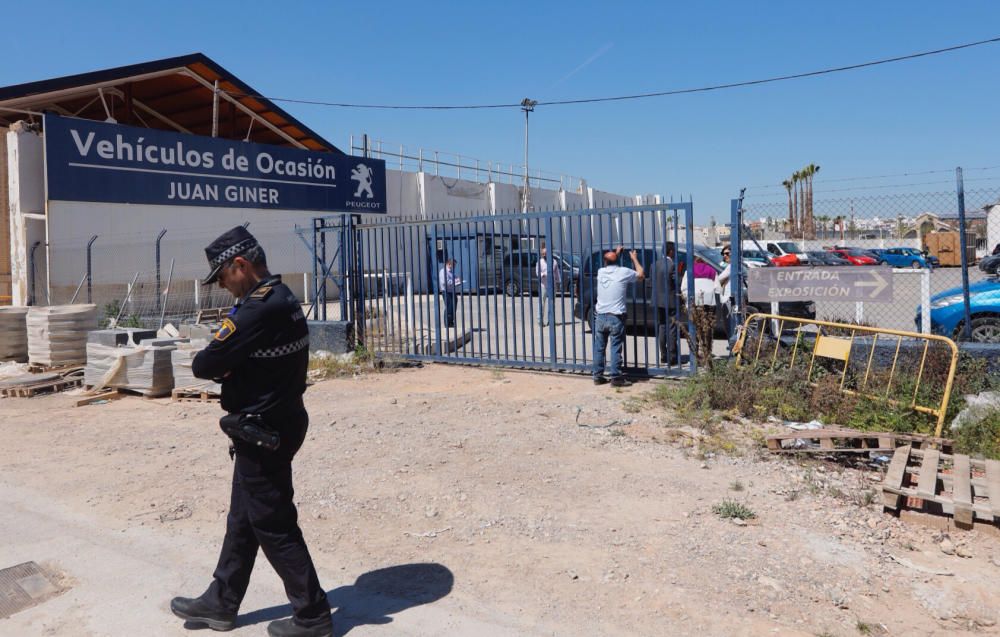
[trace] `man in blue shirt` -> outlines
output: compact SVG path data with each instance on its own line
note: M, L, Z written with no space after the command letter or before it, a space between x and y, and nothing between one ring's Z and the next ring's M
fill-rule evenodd
M461 278L457 277L454 270L456 262L454 258L448 258L439 272L439 288L445 304L445 328L455 328L455 309L457 292L463 282Z
M626 296L629 284L644 280L645 272L634 249L628 253L635 270L621 266L617 264L624 248L620 246L616 249L605 252L603 256L605 266L598 270L596 283L597 297L595 306L593 379L597 386L609 381L604 377L605 365L605 353L609 339L611 344L610 367L609 372L611 384L617 387L625 387L632 384L621 373L623 343L625 334Z

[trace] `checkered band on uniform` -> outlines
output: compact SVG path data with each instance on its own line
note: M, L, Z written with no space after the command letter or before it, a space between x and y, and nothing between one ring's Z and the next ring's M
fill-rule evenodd
M250 354L250 358L275 358L289 355L300 351L309 347L309 339L308 335L298 340L284 345L271 348L257 350Z
M255 239L245 239L231 246L212 259L210 263L211 267L215 268L224 263L228 260L245 252L254 246L258 245Z

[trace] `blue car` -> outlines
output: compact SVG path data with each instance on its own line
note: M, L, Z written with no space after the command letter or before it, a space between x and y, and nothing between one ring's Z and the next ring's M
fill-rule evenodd
M888 248L886 249L872 249L880 265L889 265L896 268L911 268L915 269L933 267L932 261L917 249L913 248Z
M1000 280L990 279L970 284L971 340L975 342L988 343L1000 343ZM956 287L931 296L931 333L959 339L964 321L964 306L962 288ZM921 307L917 306L916 330L921 331Z

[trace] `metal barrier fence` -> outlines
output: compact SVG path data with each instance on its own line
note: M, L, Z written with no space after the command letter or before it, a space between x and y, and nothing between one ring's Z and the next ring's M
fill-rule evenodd
M733 200L733 228L742 227L742 233L733 233L732 246L743 253L738 261L742 278L766 277L775 290L803 292L804 287L792 283L810 279L808 274L753 273L751 269L764 262L822 270L827 276L822 285L812 285L817 318L835 322L854 323L896 330L939 334L962 340L1000 343L1000 284L995 279L1000 259L986 260L995 247L1000 248L1000 187L965 189L960 169L954 190L945 191L816 199L779 195L772 202L759 195ZM788 298L777 291L768 301ZM848 282L833 290L837 278ZM779 286L779 276L788 284Z
M735 349L738 365L746 360L765 365L770 372L778 368L804 370L807 382L814 383L824 376L833 379L837 390L850 395L867 397L935 416L935 437L941 435L958 361L958 349L953 340L942 336L764 314L753 314L747 318ZM766 322L775 322L774 338L768 338Z
M674 270L673 290L680 290L680 271L693 268L694 255L683 247L693 244L693 205L687 202L590 210L482 216L454 219L358 224L348 216L316 219L314 230L317 296L310 316L354 320L359 342L372 351L426 360L590 372L594 359L594 309L597 291L595 283L603 251L621 245L636 252L648 278L628 288L623 359L627 373L654 375L692 373L696 367L685 337L695 330L678 303L666 303L668 284L654 285L654 272L667 240L677 243L681 265ZM336 304L327 284L333 280L340 289ZM669 304L676 330L665 329ZM622 254L621 266L632 267L629 256ZM660 357L659 333L667 356Z

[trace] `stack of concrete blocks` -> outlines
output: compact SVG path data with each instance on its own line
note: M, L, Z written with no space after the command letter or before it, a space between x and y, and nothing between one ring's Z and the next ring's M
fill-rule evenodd
M83 364L87 361L87 334L98 327L98 313L96 305L90 304L69 305L29 308L26 319L28 354L30 364L53 367Z
M174 380L171 353L187 339L157 338L154 331L102 330L91 333L87 346L88 358L84 382L89 386L133 391L149 397L155 397L169 395L174 386Z
M221 385L213 381L196 378L192 371L192 362L197 353L206 347L217 330L217 326L201 325L181 325L180 334L189 338L189 342L180 345L171 353L175 388L221 395Z
M0 312L0 361L9 361L24 362L28 360L28 349L26 319L28 307L1 307Z

